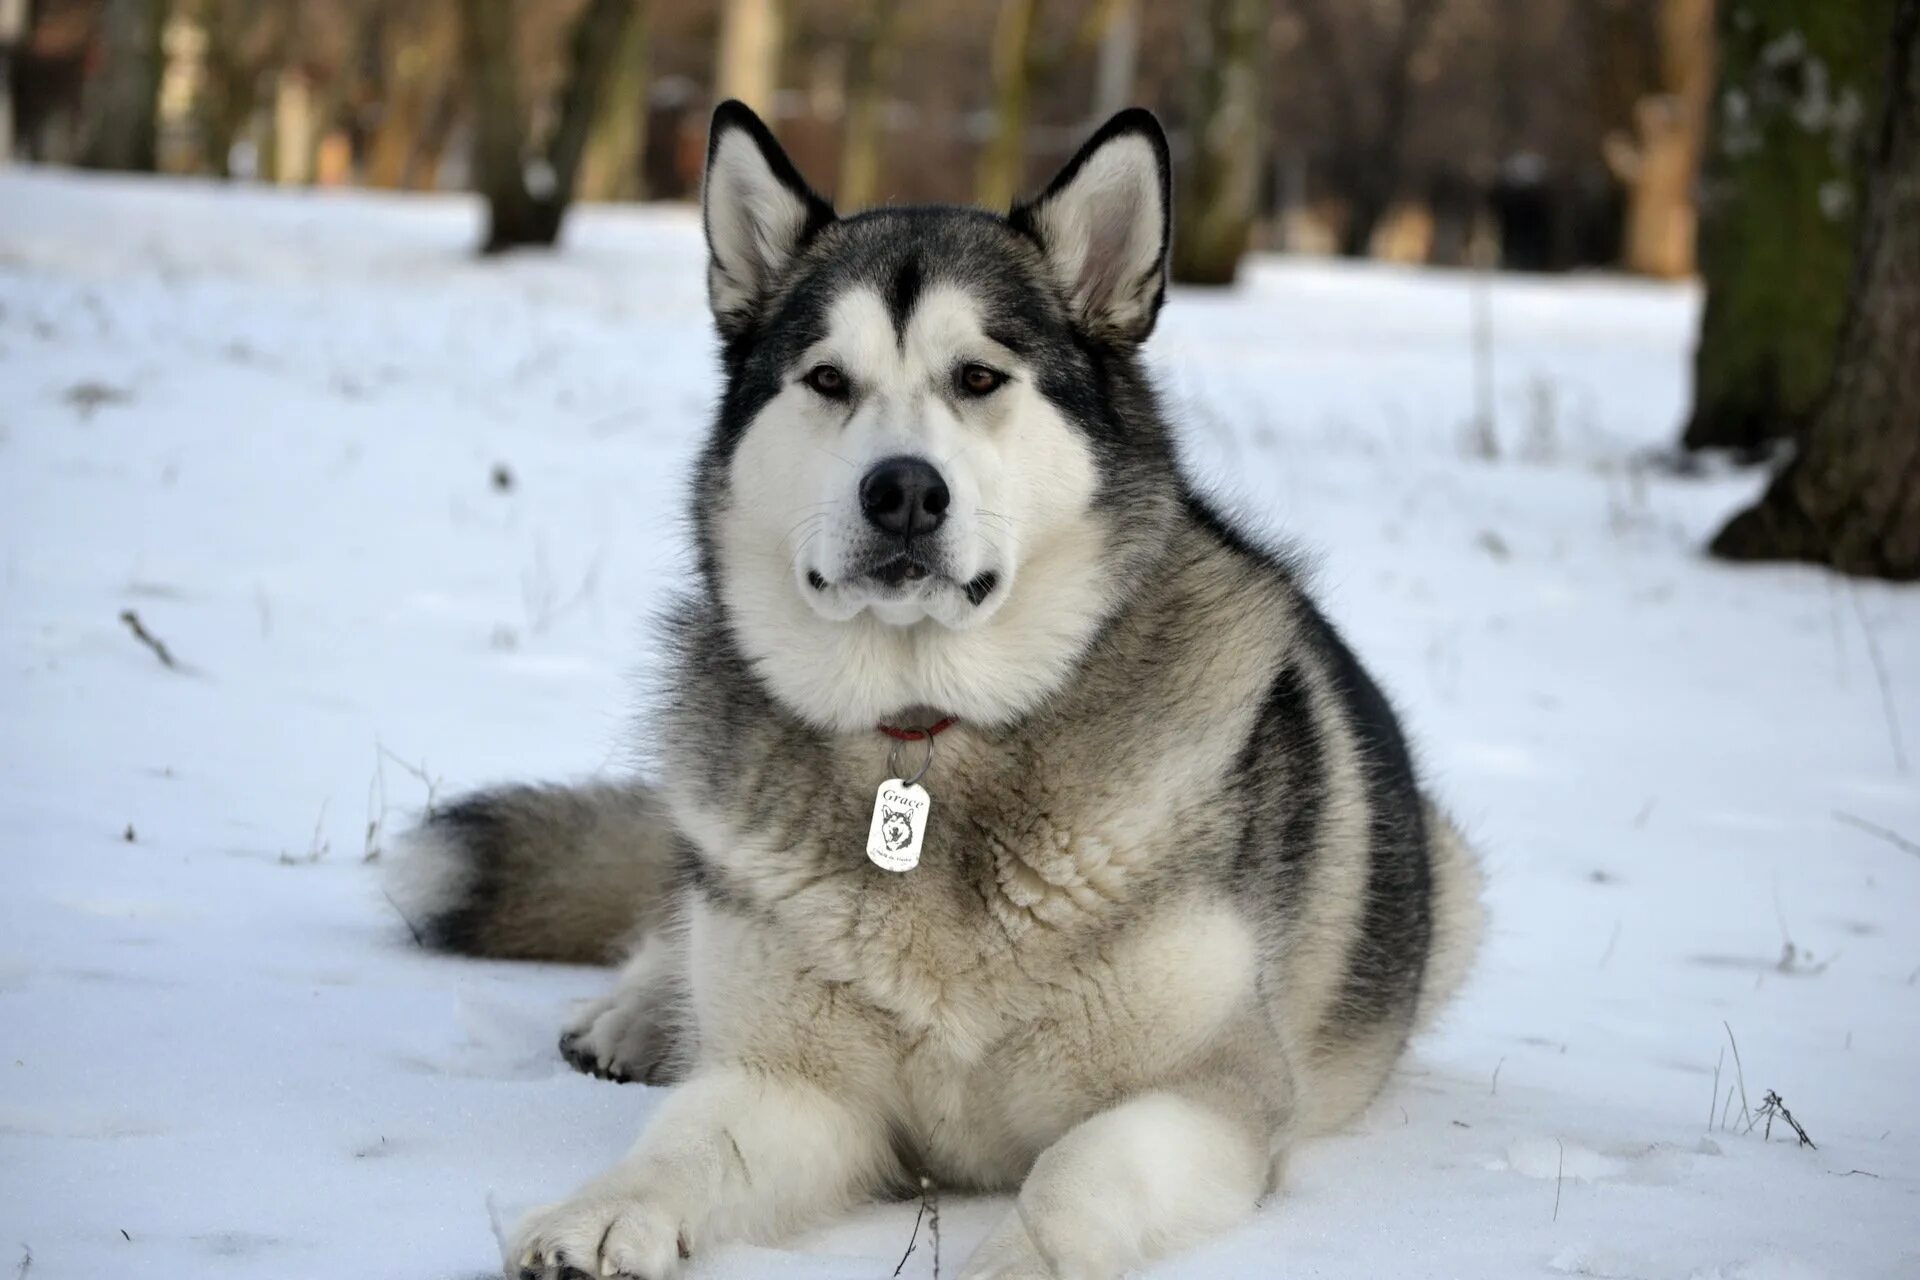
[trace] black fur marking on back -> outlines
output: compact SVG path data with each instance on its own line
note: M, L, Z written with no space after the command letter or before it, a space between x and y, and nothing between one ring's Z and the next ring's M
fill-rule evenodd
M1307 685L1298 666L1286 666L1274 677L1234 769L1235 789L1242 797L1265 797L1267 802L1250 807L1234 857L1234 873L1290 917L1305 890L1304 881L1317 847L1328 782L1325 750ZM1278 788L1269 780L1278 774Z
M1369 867L1362 914L1337 1007L1331 1016L1332 1025L1361 1032L1411 1010L1418 995L1430 947L1432 928L1432 864L1425 814L1411 753L1391 704L1326 618L1302 598L1302 620L1307 636L1325 663L1358 749L1368 808Z

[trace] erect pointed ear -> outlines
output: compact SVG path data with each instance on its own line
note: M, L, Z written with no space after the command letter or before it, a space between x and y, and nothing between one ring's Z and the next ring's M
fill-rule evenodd
M1171 227L1170 162L1166 136L1151 111L1136 107L1119 113L1100 128L1036 199L1014 207L1008 221L1037 241L1075 309L1077 319L1090 333L1136 343L1150 335L1165 293Z
M710 305L721 334L730 339L748 327L782 272L801 247L836 216L830 204L811 189L761 119L740 101L726 100L716 108L712 119L703 186L703 224L709 252L708 284Z

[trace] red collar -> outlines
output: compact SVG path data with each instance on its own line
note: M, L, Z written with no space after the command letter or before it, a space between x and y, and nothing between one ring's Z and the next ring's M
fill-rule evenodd
M925 728L915 728L905 729L883 724L875 725L879 731L898 741L916 741L932 738L957 724L957 717L948 716Z

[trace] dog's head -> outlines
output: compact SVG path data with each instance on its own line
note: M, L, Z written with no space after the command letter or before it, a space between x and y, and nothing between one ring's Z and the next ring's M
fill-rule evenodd
M886 847L891 850L903 849L910 843L912 836L912 815L909 811L889 808L884 811L882 822L882 832Z
M992 723L1013 720L1064 681L1153 543L1176 494L1168 440L1133 352L1152 330L1165 290L1170 219L1168 147L1149 112L1125 111L1100 130L1038 197L1003 216L958 207L884 208L842 219L807 185L760 119L735 102L714 115L703 196L711 307L723 342L726 390L695 498L705 571L737 642L776 696L813 723L845 730L919 707Z

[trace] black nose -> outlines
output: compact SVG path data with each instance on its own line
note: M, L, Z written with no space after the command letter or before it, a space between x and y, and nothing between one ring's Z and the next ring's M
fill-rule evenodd
M930 463L918 458L894 457L878 462L861 481L860 490L862 511L870 523L886 533L905 538L932 533L942 524L950 504L950 494L944 479Z

